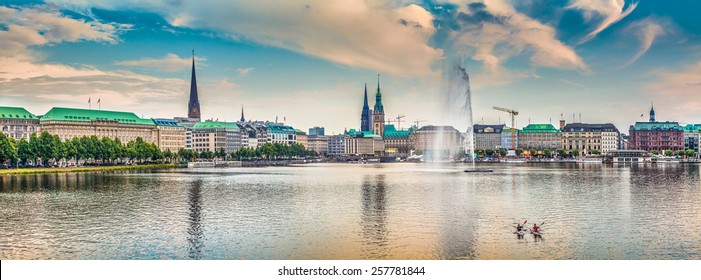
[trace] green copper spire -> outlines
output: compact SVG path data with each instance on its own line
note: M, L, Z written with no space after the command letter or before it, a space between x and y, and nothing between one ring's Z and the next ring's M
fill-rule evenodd
M380 76L378 73L378 83L376 97L376 102L374 106L374 112L377 112L384 113L384 111L382 103L382 96L380 88Z

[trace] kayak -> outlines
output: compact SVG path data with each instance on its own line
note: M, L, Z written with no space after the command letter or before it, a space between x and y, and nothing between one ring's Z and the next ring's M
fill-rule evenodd
M531 231L531 233L535 236L540 236L542 235L542 231Z
M520 236L523 236L528 233L525 231L517 231L513 233L516 234Z

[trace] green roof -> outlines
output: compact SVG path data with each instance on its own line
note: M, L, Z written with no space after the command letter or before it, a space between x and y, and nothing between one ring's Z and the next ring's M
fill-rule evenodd
M203 122L199 122L195 123L193 129L224 129L239 130L239 128L237 124L232 122L225 122L209 121L205 121Z
M408 138L410 134L410 130L397 130L394 125L385 125L385 129L384 131L383 138L387 139Z
M701 124L687 124L687 125L683 127L684 132L685 131L692 132L701 131Z
M144 119L140 118L135 114L131 112L124 112L100 110L79 109L54 107L43 116L42 116L41 121L77 121L82 122L101 121L116 121L121 124L155 125L154 121L150 119Z
M529 124L529 125L523 128L522 133L557 133L561 131L557 129L552 125L550 124Z
M37 120L40 119L26 110L26 109L18 107L8 107L0 106L0 118L22 119L32 119Z
M295 134L295 130L293 127L289 126L272 124L268 123L267 126L270 132L279 133L284 133Z
M382 138L378 135L373 133L375 132L371 131L359 131L355 129L351 129L348 131L348 135L353 136L358 136L362 135L363 138Z
M634 126L631 126L631 130L682 130L682 127L676 122L636 122Z

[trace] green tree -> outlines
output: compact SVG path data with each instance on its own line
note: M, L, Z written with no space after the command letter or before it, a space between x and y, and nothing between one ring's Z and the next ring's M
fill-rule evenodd
M580 151L577 149L575 149L571 151L571 155L574 157L576 157L580 156Z
M499 150L499 154L501 157L505 157L508 153L508 151L504 149L501 149Z
M659 151L657 150L653 150L652 149L651 154L655 155L659 155Z
M517 156L521 156L523 153L523 149L519 148L518 147L515 151L515 152Z
M684 157L685 153L685 151L683 150L678 150L677 152L677 156L680 157Z
M531 157L535 157L537 155L537 151L535 149L531 149L530 148L529 153Z
M673 155L673 151L671 150L665 150L664 153L665 156L669 156L668 157Z
M543 152L543 155L546 157L551 157L552 153L553 152L549 149L545 149Z
M566 155L566 151L563 149L558 149L557 152L558 156L563 157L567 156Z
M491 149L487 149L486 148L485 153L488 157L492 157L495 153L495 151Z
M14 161L17 157L17 151L14 139L7 137L4 133L0 133L0 164L3 164L8 161Z
M599 155L602 153L598 150L592 150L591 154L592 153L594 155Z
M36 158L33 154L33 151L31 150L30 143L24 138L22 138L18 143L18 153L17 157L24 165L28 165L28 161L32 161Z
M693 157L695 154L694 150L689 149L685 151L686 156L689 157Z

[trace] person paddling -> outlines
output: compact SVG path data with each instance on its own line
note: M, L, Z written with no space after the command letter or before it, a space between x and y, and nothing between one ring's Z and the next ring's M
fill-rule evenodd
M536 224L534 224L532 228L532 232L535 233L539 233L539 231L540 227Z

